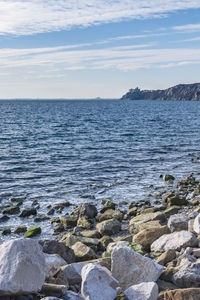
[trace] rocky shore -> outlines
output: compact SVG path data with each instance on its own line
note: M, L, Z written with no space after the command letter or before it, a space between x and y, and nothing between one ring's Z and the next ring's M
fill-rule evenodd
M155 191L155 201L154 206L148 201L128 203L124 201L118 204L108 201L102 201L102 207L99 212L94 204L86 203L74 208L70 214L64 214L59 217L50 220L54 227L54 238L50 240L40 240L41 229L39 226L27 229L26 226L15 227L15 233L19 238L11 239L0 243L0 299L7 300L56 300L60 299L67 300L156 300L196 300L200 299L200 181L191 174L185 179L177 181L172 175L168 174L162 177L166 184L166 188L162 192ZM21 217L35 216L35 218L41 218L37 214L36 207L21 211L18 205L11 205L4 209L2 220L11 214L20 213ZM54 207L48 209L61 209L68 205L68 202L63 202ZM16 198L12 202L19 203L24 199ZM9 228L5 229L4 235L10 234ZM42 218L49 218L50 214Z

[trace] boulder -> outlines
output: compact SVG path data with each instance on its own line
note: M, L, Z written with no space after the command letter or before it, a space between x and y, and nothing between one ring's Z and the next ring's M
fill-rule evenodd
M41 228L39 227L33 227L29 229L25 232L24 237L29 238L33 237L40 234L41 232Z
M66 261L67 264L72 263L75 261L75 257L74 252L71 248L68 247L63 243L53 240L41 240L43 241L39 241L39 242L42 247L44 253L51 254L57 254L61 257Z
M20 212L20 208L17 206L13 206L6 208L3 210L3 214L7 214L12 215L16 214Z
M94 238L99 239L101 238L101 234L99 232L95 230L84 230L86 231L82 231L81 230L80 235L87 238Z
M34 293L38 292L41 288L44 282L45 278L45 258L41 248L37 241L29 239L21 239L9 240L0 245L0 294L19 294Z
M81 292L84 299L97 300L106 300L104 299L114 300L117 294L117 290L116 289L119 285L118 281L115 279L107 269L95 264L89 264L85 266L84 266L82 270L82 279Z
M136 300L157 300L158 294L158 287L156 283L154 282L145 282L137 285L134 285L130 287L126 290L124 292L125 296L129 299L128 300L138 299Z
M84 203L86 204L82 204L74 209L72 212L72 215L74 215L78 217L80 217L84 216L90 219L92 219L96 217L98 212L96 206L93 206L95 205L88 203Z
M170 207L169 207L165 210L162 212L165 214L166 218L168 218L172 215L177 214L180 208L179 206L172 206Z
M150 251L150 247L153 242L163 235L166 234L170 233L170 231L168 227L166 226L161 226L157 227L154 227L142 230L134 236L132 242L138 244L140 244L144 250L149 252Z
M160 212L153 212L155 213L151 213L143 214L139 215L131 219L130 224L131 225L135 223L144 223L152 221L156 221L157 220L163 222L166 220L165 214L164 214Z
M154 220L156 221L150 221L143 223L139 222L133 223L135 222L130 221L129 230L131 234L136 234L141 231L145 229L146 229L154 227L161 227L160 221L158 220Z
M96 258L96 254L95 254L94 250L84 244L80 242L75 243L72 247L73 251L74 249L75 258L76 256L76 261L85 261L90 260Z
M82 228L85 229L90 229L94 226L93 225L89 219L88 219L84 216L80 217L79 218L77 224L77 226Z
M154 262L152 259L145 257L138 253L127 247L115 247L112 253L111 257L112 267L111 266L112 275L119 281L120 285L123 289L126 289L133 285L135 285L144 282L157 281L164 267Z
M106 220L102 222L97 224L96 227L97 231L100 232L101 235L112 235L119 232L121 229L121 224L118 220L114 219L110 219L112 220Z
M45 256L45 268L46 278L52 277L60 270L61 266L62 266L66 265L66 261L58 255L50 254L44 254Z
M198 240L194 234L190 232L186 231L180 231L169 234L165 234L155 241L153 243L151 246L151 251L159 252L163 252L172 249L179 251L182 248L190 247L194 247L198 245Z
M176 215L171 215L168 221L168 226L171 231L171 232L184 230L188 230L188 223L189 219L186 215L180 214L174 214Z
M200 298L200 288L188 288L186 289L177 289L173 290L165 291L163 297L164 300L199 300Z
M74 245L75 243L79 242L83 243L88 246L93 248L96 249L99 244L99 240L94 238L87 238L82 236L78 236L71 234L67 234L62 237L61 242L65 243L65 245L70 247Z
M125 241L119 241L117 242L108 243L110 244L108 245L106 250L107 252L108 253L112 253L115 247L127 247L129 246L129 242Z
M167 199L167 202L168 206L181 206L189 204L187 203L189 202L185 199L187 198L181 197L179 195L175 195L170 197Z
M200 234L200 214L199 214L195 217L194 221L193 230L198 234Z

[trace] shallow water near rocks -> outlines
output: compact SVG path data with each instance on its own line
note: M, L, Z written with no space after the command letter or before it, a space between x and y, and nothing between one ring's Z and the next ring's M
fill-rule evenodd
M32 201L37 200L40 205L39 214L47 214L47 205L66 200L75 205L85 202L92 202L99 207L101 200L111 200L118 203L124 200L129 201L139 201L147 199L154 199L151 195L156 187L163 187L164 183L159 175L168 173L172 174L177 178L181 178L191 172L199 173L200 169L198 157L200 153L199 147L200 141L200 120L199 116L200 102L190 101L124 101L114 100L110 101L102 100L93 101L31 100L9 100L0 102L0 196L1 206L5 205L10 197L24 195L26 196L21 208L31 206ZM53 228L48 221L34 223L33 218L22 219L12 215L9 221L0 224L0 227L10 226L14 228L19 224L42 227L42 237L50 236ZM71 207L64 209L63 214L71 211ZM53 217L61 214L54 214Z

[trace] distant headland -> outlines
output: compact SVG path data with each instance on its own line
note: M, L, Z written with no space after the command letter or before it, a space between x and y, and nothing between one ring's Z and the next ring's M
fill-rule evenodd
M122 96L121 100L200 100L200 83L195 83L193 84L180 84L169 88L164 90L140 90L138 87L134 89L130 89L126 94Z

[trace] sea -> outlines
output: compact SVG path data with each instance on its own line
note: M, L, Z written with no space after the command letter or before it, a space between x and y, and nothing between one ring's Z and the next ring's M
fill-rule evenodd
M38 214L46 214L50 205L63 201L68 201L73 205L64 210L61 214L70 213L74 206L81 203L90 202L101 208L101 200L110 200L116 203L149 200L153 201L155 192L166 187L160 175L171 174L177 179L183 178L193 171L197 177L200 173L200 101L160 101L96 100L0 100L0 194L1 210L8 205L9 198L19 196L26 197L21 208L31 207L33 201L37 200L40 206ZM12 230L18 225L37 226L33 218L22 219L13 214L8 221L0 224L0 228L10 225ZM53 231L53 227L48 220L40 223L42 230L42 237L50 237ZM58 217L60 213L56 213L51 217Z

